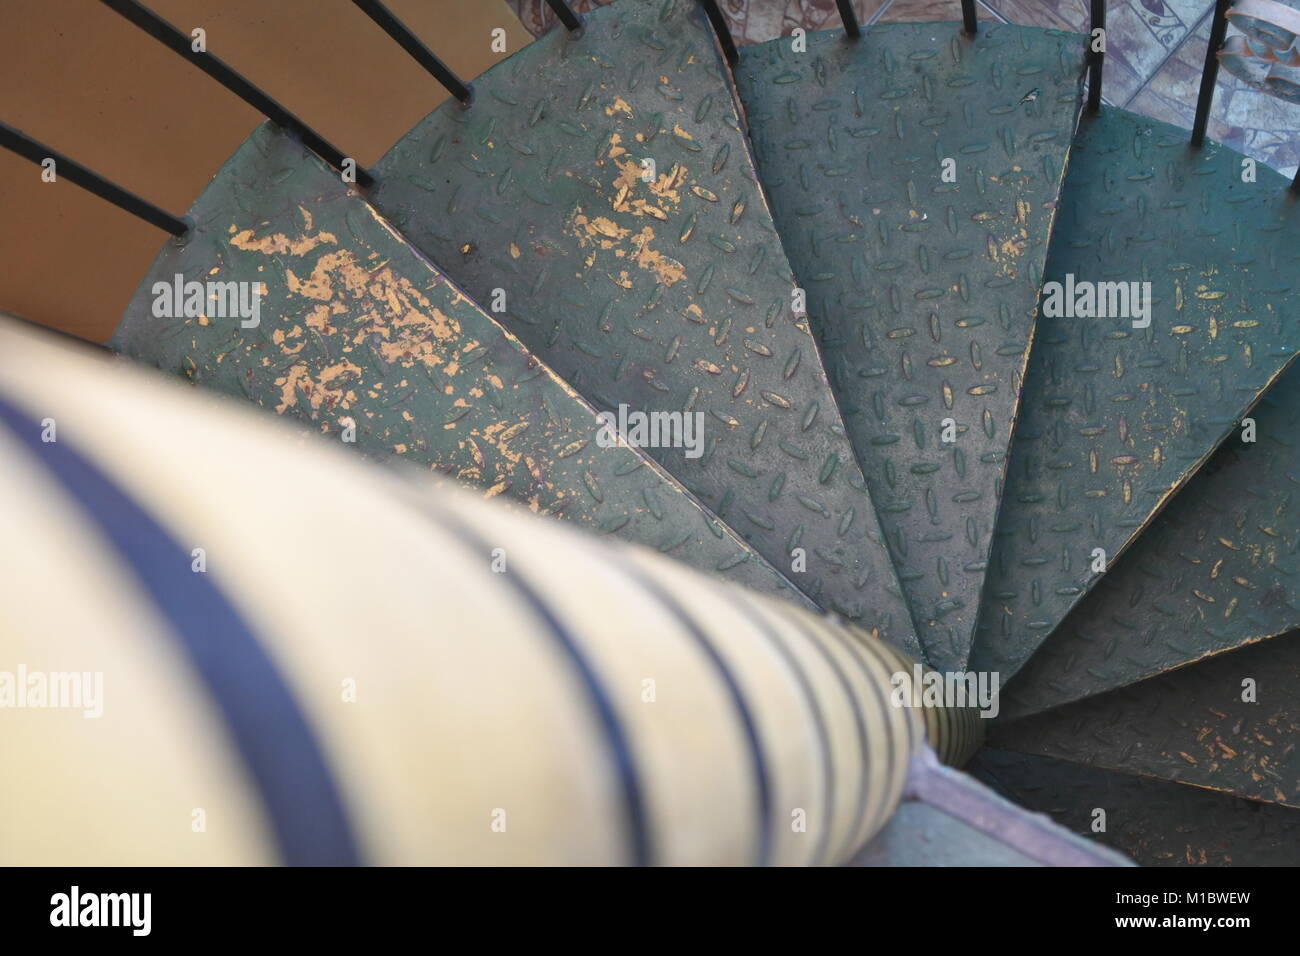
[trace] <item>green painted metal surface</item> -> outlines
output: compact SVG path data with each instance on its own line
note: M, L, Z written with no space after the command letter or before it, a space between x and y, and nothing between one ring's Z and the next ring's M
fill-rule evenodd
M1099 116L1085 120L1075 144L1046 273L1047 281L1151 282L1150 326L1135 329L1133 317L1049 318L1045 310L1038 320L980 615L972 667L999 671L1006 683L1101 575L1093 571L1094 549L1103 549L1108 568L1300 350L1300 216L1282 178L1261 166L1255 183L1242 183L1241 156L1216 144L1189 150L1186 131L1104 106Z
M292 139L266 126L249 139L192 209L192 236L164 248L111 342L119 350L339 436L349 430L368 457L414 462L604 534L617 534L766 591L819 601L944 668L964 667L979 616L971 666L1016 676L975 774L1022 805L1150 864L1300 863L1300 654L1294 506L1300 366L1284 371L1300 347L1300 216L1275 173L1240 182L1240 156L1215 145L1189 152L1185 132L1109 108L1084 124L1057 204L1078 96L1080 37L997 24L967 39L956 24L879 25L854 45L835 33L809 35L806 54L784 40L745 50L736 76L773 209L769 211L708 25L692 0L621 0L591 15L581 37L553 32L479 79L473 108L447 103L412 130L378 166L377 210ZM861 865L1022 865L1033 861L940 809L908 802L857 861ZM1149 329L1123 318L1036 318L1041 280L1151 281L1155 300ZM595 412L596 408L704 414L705 452L601 446ZM237 318L156 316L153 284L183 280L263 283L261 325L242 329ZM1259 443L1216 448L1251 413ZM1108 574L1090 570L1093 548L1105 548ZM1107 810L1108 831L1091 833L1096 808ZM942 182L946 157L956 159L956 183ZM944 418L954 419L956 442L942 442Z
M554 30L476 80L474 106L444 105L420 123L378 163L374 202L408 237L481 303L503 305L502 322L600 409L702 414L706 443L702 457L688 457L680 447L647 450L813 598L919 655L919 645L863 480L805 316L793 313L795 285L760 189L711 30L694 0L621 0L591 13L579 38Z
M801 598L778 573L649 459L628 446L600 447L597 413L508 333L453 286L332 171L294 140L267 124L257 130L220 171L189 212L196 225L183 242L170 242L154 263L110 342L113 349L312 424L323 433L343 438L352 425L357 448L380 460L399 459L427 466L483 489L488 496L507 495L542 513L560 515L602 534L616 534L764 590ZM155 314L155 282L172 287L178 274L186 281L261 283L260 324L245 329L239 316L162 317Z
M1300 807L1300 637L1300 632L1294 632L1170 672L1134 685L997 726L990 733L990 745L1000 749L1044 755L1108 769L1172 780L1253 799Z
M1023 807L1050 815L1059 825L1125 853L1142 866L1300 865L1300 812L1288 807L1262 804L1188 786L1099 770L1042 757L986 749L976 759L970 772ZM1105 811L1105 831L1093 831L1097 810Z
M1241 441L1242 429L1225 443L1138 538L1119 562L1035 654L1003 693L1001 715L1005 720L1108 691L1243 645L1300 628L1300 365L1293 364L1252 411L1254 442Z
M969 654L1056 205L1080 102L1083 37L1053 31L992 24L970 39L958 23L878 24L856 43L839 30L809 34L802 49L789 37L742 49L735 79L750 125L759 170L796 277L808 294L808 311L928 658L939 667L961 668Z

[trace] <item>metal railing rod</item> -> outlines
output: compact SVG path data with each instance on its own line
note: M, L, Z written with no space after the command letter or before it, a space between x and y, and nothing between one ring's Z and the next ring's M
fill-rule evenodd
M358 7L428 72L453 96L463 104L468 105L472 99L472 91L469 85L461 80L379 0L353 0L354 4Z
M737 49L725 18L717 4L717 0L700 0L712 25L728 64L734 67L738 62L739 57Z
M977 23L976 0L962 0L961 4L962 8L964 32L971 35L977 34Z
M1206 57L1202 75L1190 145L1199 149L1203 144L1216 85L1219 65L1217 54L1225 40L1227 25L1227 11L1232 5L1232 0L1216 0Z
M1093 114L1100 110L1103 75L1105 34L1106 22L1106 0L1091 0L1088 60L1089 60L1089 88L1087 104L1087 110ZM1097 30L1101 30L1101 49L1093 49L1098 39L1095 35Z
M189 229L185 222L127 190L120 187L66 156L41 143L15 128L0 122L0 146L41 166L47 158L55 161L54 173L150 224L175 236L183 236Z
M211 77L276 124L295 132L304 144L336 168L342 169L349 158L309 126L213 54L193 50L191 38L135 0L100 0L107 6ZM356 181L363 186L370 186L375 181L368 171L356 165Z
M564 0L546 0L549 6L558 19L569 32L575 32L581 29L581 22Z
M852 0L836 0L839 13L846 35L855 39L861 37L861 29L852 4Z

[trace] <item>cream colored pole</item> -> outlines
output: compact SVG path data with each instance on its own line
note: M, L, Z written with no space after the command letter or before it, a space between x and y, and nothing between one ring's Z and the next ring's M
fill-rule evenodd
M891 673L912 669L901 653L835 620L712 579L657 555L595 539L548 520L356 459L293 429L14 323L0 322L0 667L0 740L10 772L0 795L0 862L7 864L267 864L271 863L482 864L814 864L843 862L883 826L898 805L907 771L926 734L955 760L974 740L971 714L894 708L889 701Z

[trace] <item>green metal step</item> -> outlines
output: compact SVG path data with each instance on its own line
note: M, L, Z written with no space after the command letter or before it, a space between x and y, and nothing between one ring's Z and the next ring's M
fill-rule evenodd
M990 745L1005 750L1037 754L1102 768L1173 781L1253 799L1300 807L1300 630L1154 677L1134 685L996 726L990 733Z
M1000 672L1004 685L1101 577L1092 570L1095 555L1112 564L1283 370L1300 347L1300 215L1282 177L1261 166L1255 183L1242 183L1242 156L1213 143L1192 151L1186 131L1105 106L1098 115L1084 121L1075 143L1045 277L1064 284L1068 275L1087 282L1151 282L1150 327L1134 328L1132 318L1051 318L1044 312L1037 322L971 666Z
M183 241L169 242L151 268L109 344L116 350L214 389L244 397L341 439L353 425L356 447L375 459L411 461L479 487L489 496L508 495L536 511L565 517L594 531L646 545L765 591L805 600L769 565L652 461L628 446L601 447L596 412L521 344L445 279L333 171L289 136L269 124L260 127L226 164L189 211L195 226ZM179 274L183 281L261 283L260 324L244 329L239 317L155 315L155 284L169 290Z
M735 79L745 106L760 173L796 277L808 294L808 312L929 660L941 668L962 668L969 654L1059 190L1080 106L1083 37L1054 31L991 24L969 38L959 23L877 24L856 42L837 29L742 48Z
M919 645L867 491L805 316L793 313L795 285L754 171L726 73L704 14L695 0L621 0L588 15L577 38L555 29L477 79L473 107L445 104L416 126L376 165L376 205L453 280L488 307L502 306L501 319L528 346L600 409L702 414L707 442L702 457L689 458L681 448L647 449L718 515L818 601L919 655Z
M1103 771L1046 758L985 749L968 769L972 774L1026 809L1050 815L1059 825L1124 853L1143 866L1224 866L1233 865L1300 866L1300 813L1291 808L1259 803L1168 782ZM1097 833L1093 827L1103 821L1106 830Z
M1009 719L1092 696L1300 627L1300 365L1292 365L1251 412L1254 442L1243 442L1240 431L1224 444L1137 539L1116 566L1073 611L1002 692L1001 718Z

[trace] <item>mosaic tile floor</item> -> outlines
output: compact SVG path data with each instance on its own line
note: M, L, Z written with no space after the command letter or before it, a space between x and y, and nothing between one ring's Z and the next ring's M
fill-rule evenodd
M1143 115L1185 127L1191 127L1210 27L1213 0L1109 0L1107 14L1109 39L1105 70L1105 101ZM1259 92L1221 70L1208 135L1292 177L1300 163L1300 107ZM755 43L788 34L796 27L812 30L831 28L839 22L834 0L719 0L737 43ZM1086 32L1088 0L980 0L980 19ZM947 20L961 19L958 0L855 0L854 6L862 23ZM544 0L507 0L534 36L549 28L554 18ZM570 0L574 9L583 13L606 0Z

